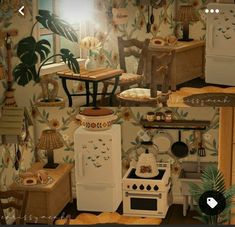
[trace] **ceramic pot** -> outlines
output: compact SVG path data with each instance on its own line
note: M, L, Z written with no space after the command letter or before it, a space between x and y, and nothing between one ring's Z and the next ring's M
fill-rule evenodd
M48 173L44 170L39 170L38 172L37 170L37 175L38 181L42 184L46 184L48 181Z
M85 62L85 69L89 71L93 71L97 69L97 63L94 57L88 57L86 61Z
M115 116L112 110L105 108L88 108L78 114L76 118L81 121L81 125L84 129L92 131L98 131L107 130L111 127L113 123L117 118L116 114Z
M144 178L152 178L156 177L159 173L158 169L157 168L157 163L155 157L151 152L150 154L148 149L146 149L146 152L140 155L138 162L137 162L135 174L139 177Z

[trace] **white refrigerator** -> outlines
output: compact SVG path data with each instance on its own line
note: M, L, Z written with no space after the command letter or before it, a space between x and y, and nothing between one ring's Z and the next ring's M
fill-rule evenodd
M121 129L120 125L115 124L109 130L101 131L89 131L82 128L77 129L74 136L75 146L75 172L76 186L77 208L80 211L109 212L115 212L119 206L122 200L122 193L121 150Z
M206 68L205 72L206 82L214 84L234 86L235 84L235 4L210 3L208 6L209 11L207 14L207 24L206 47Z

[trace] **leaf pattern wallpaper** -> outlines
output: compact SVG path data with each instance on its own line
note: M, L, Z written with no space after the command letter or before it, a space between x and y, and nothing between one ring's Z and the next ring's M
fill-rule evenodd
M43 129L55 129L60 133L64 143L64 147L54 152L55 162L74 163L74 141L73 136L76 129L80 126L80 122L76 117L80 110L79 108L66 108L62 109L52 108L40 108L33 106L30 109L32 117L34 120L34 125L31 129L31 142L26 145L20 147L22 155L19 161L19 169L15 171L15 150L14 146L0 146L0 189L7 189L20 171L25 171L35 160L42 161L46 161L45 151L35 150L36 145ZM162 109L144 108L129 108L112 108L118 117L117 123L122 125L122 155L123 175L129 167L132 160L138 160L138 156L144 151L140 149L140 141L137 134L142 128L140 120L148 111L161 112L169 111L169 108ZM219 108L172 108L174 119L186 119L209 120L211 123L207 130L203 134L204 145L206 149L206 156L199 159L203 161L217 162L218 142L219 112ZM195 154L180 160L172 156L170 151L168 152L157 156L158 161L170 161L172 165L172 174L174 182L174 196L180 196L180 186L177 180L180 172L182 161L197 161L198 156ZM189 144L194 140L193 131L183 131L182 140ZM166 132L170 134L174 142L178 140L178 130L166 130ZM158 132L158 130L153 130L151 131L153 138Z
M93 12L97 22L94 26L94 35L102 42L103 46L101 53L95 57L100 65L115 68L119 67L119 59L117 47L117 37L122 36L126 38L137 38L142 39L160 36L166 37L175 33L181 34L181 26L174 19L176 15L177 7L187 0L166 0L166 4L161 8L154 10L155 22L149 34L146 33L147 15L147 8L144 0L96 0L96 10ZM31 141L23 146L20 146L21 157L16 160L16 147L11 145L0 146L0 189L7 189L20 171L24 171L36 160L45 160L45 151L36 151L37 141L43 129L50 128L56 129L61 134L64 141L64 147L56 152L55 157L55 161L59 162L74 163L74 149L73 132L80 126L80 122L76 118L80 108L39 108L34 106L34 102L40 94L40 87L31 83L24 88L14 84L15 91L15 95L18 106L31 106L30 110L34 121L34 125L31 129ZM131 159L137 159L137 154L135 147L139 146L137 134L141 127L139 123L140 118L153 108L115 108L114 110L119 117L118 123L122 124L123 144L122 148L123 166L123 174L129 166ZM207 155L202 161L217 161L218 140L219 108L203 108L203 112L192 108L173 108L175 118L180 119L202 119L211 121L210 127L204 135ZM33 25L32 16L32 1L26 0L26 15L23 19L15 12L21 0L3 0L0 9L0 30L5 30L15 28L21 28L17 37L13 39L14 49L16 44L23 38L30 34L28 28ZM203 12L203 8L210 1L200 0L191 0L200 17L200 21L190 26L190 32L192 37L198 39L205 39L205 16ZM128 8L129 16L128 24L122 25L114 25L112 19L112 8ZM180 169L180 164L179 160L173 159L164 154L159 160L170 160L172 164L172 172L175 177L175 181L174 196L180 195L180 187L177 183L177 179ZM82 83L71 83L70 87L74 92L83 91L84 87ZM0 104L3 100L4 94L6 87L6 80L0 81ZM128 68L130 72L135 71L137 63L135 59L129 59ZM0 63L5 64L4 58L3 39L0 42ZM189 144L193 139L192 132L186 132L183 139ZM60 83L59 96L66 98ZM177 131L170 132L174 140L177 140ZM76 103L77 106L84 104L84 99L79 99ZM198 157L191 155L185 160L194 160ZM18 60L13 56L13 65L17 64ZM17 160L19 168L14 168ZM154 109L154 111L166 111L165 110Z
M103 47L100 54L94 53L96 59L99 65L103 66L116 68L119 67L119 59L117 47L117 37L121 36L125 38L137 38L141 40L147 38L151 39L160 36L164 37L175 34L181 36L181 25L175 21L176 13L179 6L189 1L189 0L167 0L163 7L156 9L153 11L155 19L154 23L149 34L146 31L148 13L147 0L95 0L95 9L93 13L93 21L92 26L94 31L93 35L101 41ZM4 0L0 7L0 30L6 30L21 27L18 37L12 39L15 48L17 43L23 38L29 35L29 27L32 27L33 23L32 8L32 1L28 0L26 2L26 16L21 18L17 12L17 8L22 2L18 0ZM199 15L200 21L190 25L190 31L191 37L197 39L205 39L206 20L204 10L207 3L213 1L199 0L190 0ZM19 106L29 106L31 101L33 102L41 95L40 86L30 83L25 87L21 87L16 84L14 86L16 100ZM112 10L114 8L126 8L128 11L128 23L123 25L116 25L113 23ZM79 82L69 83L69 88L74 92L84 92L84 84ZM128 72L136 72L137 63L136 59L130 58L127 65ZM0 87L0 104L3 100L2 98L6 87L6 81L2 80ZM4 60L3 41L2 39L0 42L0 63L6 64ZM61 84L60 83L59 96L67 100ZM80 105L84 104L84 99L80 99L76 103L76 105ZM18 59L14 57L13 60L13 65L17 65Z

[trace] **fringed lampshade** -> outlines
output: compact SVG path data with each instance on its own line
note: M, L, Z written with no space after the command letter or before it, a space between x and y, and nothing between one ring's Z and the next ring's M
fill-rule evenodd
M41 135L39 142L37 146L39 149L46 150L47 152L48 159L48 163L43 167L46 168L51 168L53 169L57 167L59 165L55 163L54 162L53 150L61 148L64 145L62 140L61 139L60 135L55 131L57 130L44 130Z
M183 23L183 39L180 39L180 41L191 41L194 39L190 39L189 36L189 23L191 22L195 22L199 21L198 15L196 14L195 10L192 5L182 5L179 10L177 20Z

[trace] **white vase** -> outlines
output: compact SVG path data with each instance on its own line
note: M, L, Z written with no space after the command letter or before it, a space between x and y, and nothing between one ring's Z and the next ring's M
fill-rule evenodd
M85 69L89 71L92 71L97 69L97 63L95 59L93 58L95 57L88 57L86 61L85 62Z

